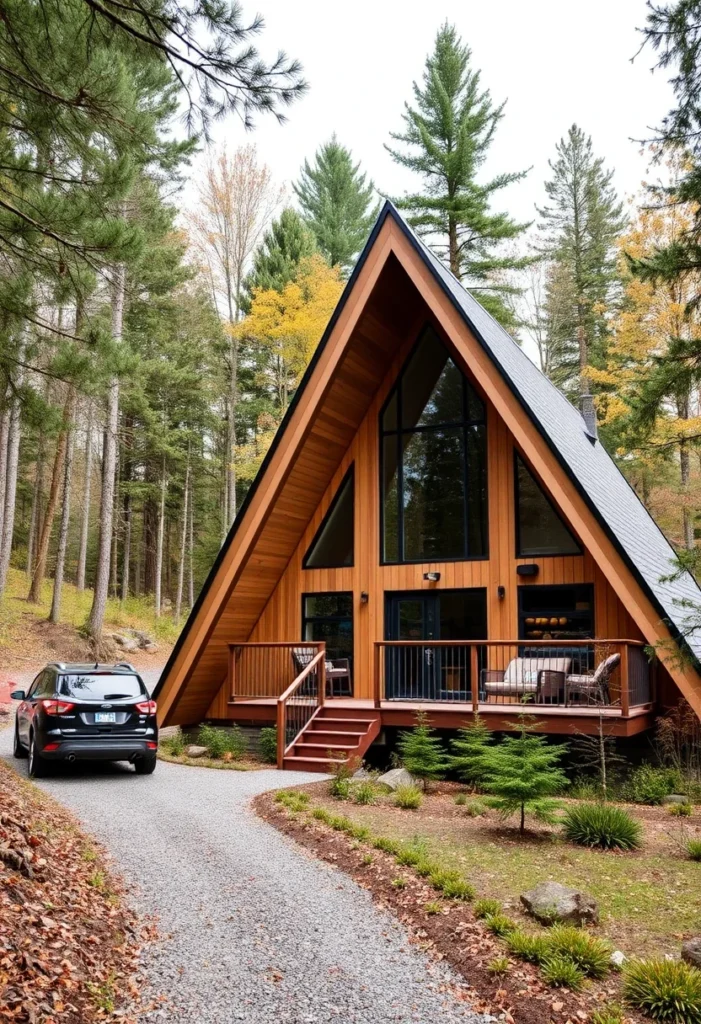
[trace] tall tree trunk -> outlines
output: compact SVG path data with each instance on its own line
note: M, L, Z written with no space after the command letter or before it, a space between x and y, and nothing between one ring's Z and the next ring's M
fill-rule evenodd
M692 551L695 546L693 514L689 504L689 489L691 473L689 448L687 439L683 438L679 441L680 473L682 508L683 543L687 550ZM678 397L677 402L677 412L680 419L689 419L689 394Z
M60 613L61 595L64 577L70 516L70 508L72 473L75 436L75 429L74 424L70 423L66 450L65 463L62 506L56 562L52 603L49 617L51 622L56 623L60 622Z
M117 437L117 444L115 478L115 486L113 516L113 523L110 571L111 579L111 587L112 597L116 598L118 594L118 579L119 541L119 531L120 523L119 516L120 494L120 465L121 467L119 436Z
M0 417L0 538L2 535L2 523L4 514L7 468L8 442L8 438L10 422L10 414L9 397L6 393L5 398L5 403L2 414Z
M32 496L32 503L29 529L28 534L26 571L28 578L32 578L35 566L35 552L41 531L41 506L43 495L43 482L45 455L45 437L43 432L39 438L36 463L35 464L35 478Z
M155 613L157 617L161 615L161 598L164 532L166 489L167 485L166 478L166 471L165 458L164 456L162 468L160 500L159 509L156 548L155 589Z
M180 620L185 571L186 552L188 529L188 511L190 487L190 452L188 447L188 456L184 487L183 515L181 539L176 597L175 608L175 620L177 624Z
M135 546L135 550L134 587L134 594L138 599L141 595L142 561L142 554L144 537L143 510L142 515L141 532L136 541Z
M194 604L194 578L193 561L194 539L194 499L193 472L190 476L189 507L189 526L188 531L189 535L188 544L188 606L191 611Z
M449 266L451 271L458 280L460 280L460 273L458 244L457 225L455 219L449 215L448 230Z
M117 435L119 420L119 379L113 376L108 389L106 426L100 504L100 523L95 586L92 606L87 625L88 632L98 653L102 638L102 631L108 594L116 465ZM112 338L119 344L122 338L126 277L125 267L121 265L114 271L112 303Z
M43 521L41 534L38 546L36 563L27 600L31 603L39 603L41 596L41 589L44 578L52 529L64 473L69 433L72 429L76 397L75 390L71 385L64 407L62 424L57 442L48 501Z
M8 429L8 438L6 472L5 501L0 548L0 598L4 594L10 563L14 530L15 509L21 426L21 407L17 392L24 382L24 368L21 364L24 354L25 346L24 339L19 346L19 363L14 383L15 389L10 406L10 417Z
M238 354L239 344L238 339L232 335L230 343L230 378L229 401L227 468L227 508L228 514L227 533L236 516L236 469L235 462L236 440L236 416L238 396Z
M132 450L133 417L125 416L122 468L122 478L124 483L122 503L123 513L123 542L122 565L121 594L120 598L123 603L129 597L132 520L132 506L130 488L133 467Z
M84 464L83 506L81 516L81 528L76 583L78 591L83 591L85 584L86 564L89 533L90 504L92 463L92 426L93 410L92 401L88 402L88 415L86 427L85 457Z

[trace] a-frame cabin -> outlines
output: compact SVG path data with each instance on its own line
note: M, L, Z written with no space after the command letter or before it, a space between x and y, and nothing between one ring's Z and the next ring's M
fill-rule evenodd
M277 723L280 766L325 769L330 750L362 755L384 726L411 724L417 708L425 708L436 727L453 728L466 723L477 708L493 729L510 728L525 704L549 733L594 732L603 718L610 733L629 737L652 727L657 714L683 697L701 715L700 639L684 629L689 603L701 604L701 593L688 573L671 579L673 550L598 440L593 409L576 410L414 234L393 206L387 202L155 691L163 724L195 725L201 721ZM678 642L685 656L650 661L646 649L661 642Z

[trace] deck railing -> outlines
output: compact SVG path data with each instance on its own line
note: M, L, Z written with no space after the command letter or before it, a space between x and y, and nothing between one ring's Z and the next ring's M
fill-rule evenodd
M312 657L326 647L324 643L309 641L290 642L258 642L230 644L228 672L229 684L229 701L234 702L264 698L277 699L296 679Z
M628 640L594 639L590 640L466 641L380 641L375 643L374 698L377 707L384 701L420 701L460 704L471 703L475 710L482 704L530 705L567 708L602 707L627 717L631 708L649 704L652 699L651 667L642 642Z
M318 710L324 705L326 683L325 661L326 657L325 644L320 644L321 648L312 658L292 683L277 700L277 767L283 769L285 756L292 747L300 734Z

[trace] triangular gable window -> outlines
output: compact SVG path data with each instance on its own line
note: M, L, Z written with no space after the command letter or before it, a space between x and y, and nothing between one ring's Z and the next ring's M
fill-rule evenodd
M581 548L522 459L517 455L515 459L517 521L517 556L524 557L581 554Z
M337 568L354 566L354 467L352 466L343 480L303 560L304 569L319 568Z

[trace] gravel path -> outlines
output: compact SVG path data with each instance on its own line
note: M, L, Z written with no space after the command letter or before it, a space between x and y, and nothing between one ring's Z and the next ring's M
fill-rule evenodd
M157 915L163 939L146 950L144 968L154 995L165 994L168 1000L147 1018L166 1024L274 1024L415 1024L466 1022L481 1024L489 1019L471 1012L458 996L459 980L444 966L431 961L409 944L406 931L393 917L376 908L369 895L345 875L306 854L252 812L248 805L253 796L282 784L293 785L319 777L296 773L215 771L160 763L154 776L137 777L129 766L104 766L91 770L71 768L39 784L79 815L88 830L107 846L133 890L133 901L139 912ZM23 763L11 760L11 728L0 732L0 755L22 772Z

